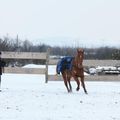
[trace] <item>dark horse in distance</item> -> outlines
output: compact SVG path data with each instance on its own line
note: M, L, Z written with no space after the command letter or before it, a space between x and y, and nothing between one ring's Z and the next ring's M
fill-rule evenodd
M77 49L77 55L76 53L75 57L65 57L63 58L58 62L56 70L57 74L60 74L60 71L64 80L64 83L66 87L68 92L72 92L72 87L70 81L72 77L73 77L77 84L77 86L76 90L79 91L80 87L80 82L79 78L81 78L81 83L85 93L87 94L87 91L85 87L84 78L84 68L82 63L83 63L84 54L84 50L82 49Z

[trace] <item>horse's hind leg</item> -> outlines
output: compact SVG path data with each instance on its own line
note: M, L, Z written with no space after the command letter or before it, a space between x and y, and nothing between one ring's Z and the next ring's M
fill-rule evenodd
M81 81L82 85L83 88L85 93L88 94L86 89L84 81L84 77L81 77Z
M72 87L70 82L70 78L68 78L69 88L70 88L70 92L72 92Z
M64 83L66 87L68 92L70 92L70 89L68 87L67 80L64 80Z
M66 87L68 92L70 92L70 89L68 87L66 74L64 73L62 73L62 76L64 80L64 83Z

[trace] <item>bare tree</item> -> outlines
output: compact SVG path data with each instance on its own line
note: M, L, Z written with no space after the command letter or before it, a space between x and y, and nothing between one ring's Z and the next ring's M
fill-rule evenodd
M32 51L32 47L33 45L30 41L26 40L25 40L22 45L22 51L24 51L28 52Z

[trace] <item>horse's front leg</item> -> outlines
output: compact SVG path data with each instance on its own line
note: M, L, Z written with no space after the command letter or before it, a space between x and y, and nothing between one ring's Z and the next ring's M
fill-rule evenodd
M78 78L78 77L75 76L73 77L77 84L76 92L77 91L79 91L80 87L80 82Z
M81 79L82 86L84 90L85 93L88 94L85 86L84 80L84 76L82 76Z

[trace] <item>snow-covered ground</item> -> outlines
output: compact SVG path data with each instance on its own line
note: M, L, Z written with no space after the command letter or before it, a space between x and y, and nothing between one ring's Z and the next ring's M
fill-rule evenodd
M84 82L86 83L86 87L88 91L88 95L86 95L83 91L82 86L79 92L75 91L76 87L76 83L74 81L72 82L73 92L68 94L64 85L63 81L51 81L46 84L45 81L45 76L43 75L37 75L15 74L3 74L2 77L2 92L0 92L0 120L120 120L120 82Z

